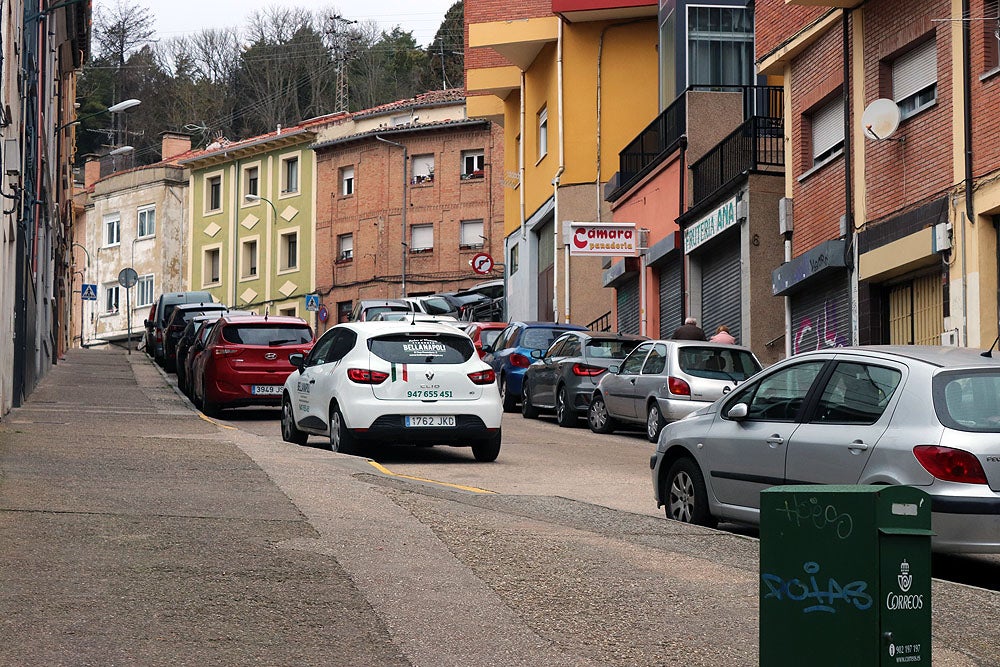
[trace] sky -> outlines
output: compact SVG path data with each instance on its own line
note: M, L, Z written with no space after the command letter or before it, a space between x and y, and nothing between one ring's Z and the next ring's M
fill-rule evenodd
M338 3L312 0L138 0L137 4L148 7L154 17L157 36L163 40L197 32L202 29L240 27L244 25L247 17L256 12L273 6L307 8L313 10L322 8L337 12L345 19L362 22L375 21L387 31L398 25L405 31L412 32L415 40L422 47L431 42L447 11L456 0L423 0L416 2L409 0L350 0ZM113 5L114 0L95 0L94 7Z

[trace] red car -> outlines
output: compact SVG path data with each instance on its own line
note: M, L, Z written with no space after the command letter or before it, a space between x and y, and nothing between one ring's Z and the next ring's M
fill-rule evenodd
M301 318L286 316L232 315L221 317L208 335L203 348L194 359L189 380L192 400L207 415L216 416L222 409L245 406L280 406L283 384L294 368L288 360L291 354L308 354L314 344L314 334L307 322Z
M491 345L499 335L508 325L506 322L480 322L471 322L463 328L471 338L481 359L485 356L482 349L483 345Z

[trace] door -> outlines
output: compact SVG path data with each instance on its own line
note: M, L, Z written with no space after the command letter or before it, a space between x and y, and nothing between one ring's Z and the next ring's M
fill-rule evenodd
M742 508L759 509L759 493L768 487L785 483L786 446L799 426L799 413L811 388L827 363L824 359L787 365L737 390L733 398L724 402L703 442L702 455L705 471L720 502ZM746 406L746 417L732 419L727 415L738 403Z
M604 388L604 399L610 415L615 418L635 420L636 416L633 402L636 390L635 385L646 358L653 346L652 342L639 345L623 360L618 373L609 375L600 383Z
M702 328L707 332L714 332L718 325L725 324L737 342L741 342L741 283L740 236L736 232L724 234L724 240L699 254L702 271Z
M564 336L556 340L545 353L542 359L534 361L530 370L532 384L530 388L533 405L541 407L553 407L555 403L554 395L559 362L564 356L563 349L568 343L570 339Z
M867 360L848 358L837 362L825 383L818 402L809 419L796 430L787 446L786 463L786 484L857 484L876 444L888 426L897 389L907 369L903 365L880 362L876 365Z
M550 221L541 227L538 233L537 278L538 320L551 322L555 321L554 296L555 292L554 253L555 249L554 228L554 223Z
M941 272L935 272L891 287L889 291L889 304L890 344L940 345L940 335L943 330L943 293Z
M667 261L660 269L659 280L660 338L669 338L672 334L683 322L683 300L682 267L681 256L679 255L675 258Z
M658 393L660 388L666 381L665 370L667 366L667 346L663 343L655 343L643 366L636 383L636 390L632 398L634 412L637 418L646 418L646 402L648 397Z
M334 373L339 361L350 351L356 340L356 335L352 330L334 327L324 334L306 357L301 373L292 371L299 374L291 389L291 397L295 413L300 424L313 429L326 429L328 425L329 398L335 394L335 385L336 377Z

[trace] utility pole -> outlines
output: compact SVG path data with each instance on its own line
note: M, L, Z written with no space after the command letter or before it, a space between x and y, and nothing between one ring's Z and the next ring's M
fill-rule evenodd
M347 112L349 108L349 95L347 73L348 56L353 55L352 51L349 47L351 40L349 33L341 31L341 26L355 25L358 21L346 19L338 14L328 16L328 23L327 34L331 36L331 47L334 55L336 66L336 87L335 112Z

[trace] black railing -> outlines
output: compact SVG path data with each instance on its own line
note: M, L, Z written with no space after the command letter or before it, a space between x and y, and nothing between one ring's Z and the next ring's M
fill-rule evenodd
M744 121L756 116L774 118L783 118L784 108L783 88L779 86L731 85L709 86L705 85L692 85L687 90L703 92L718 92L741 93L743 102L743 115Z
M611 311L608 312L594 320L587 325L587 329L598 332L606 332L611 330Z
M642 175L646 169L657 163L662 154L671 149L686 132L686 97L682 94L662 112L619 153L620 184L629 186Z
M783 118L754 116L746 121L701 158L691 165L693 176L692 207L696 205L751 171L762 170L783 171L784 161Z

